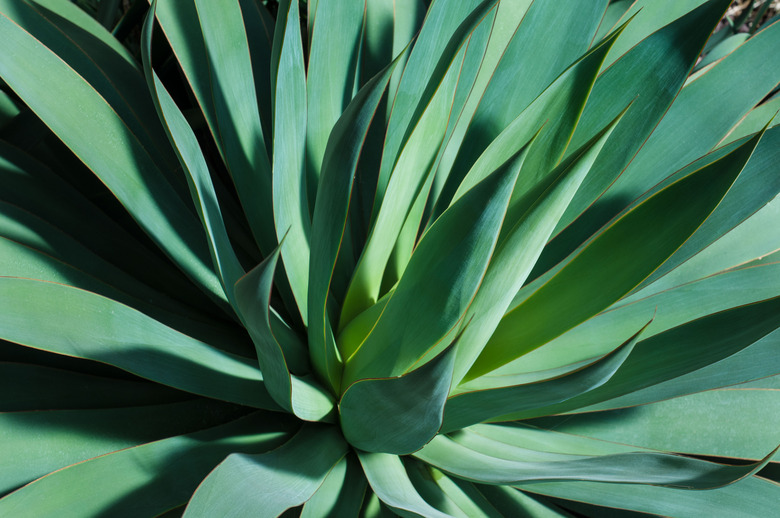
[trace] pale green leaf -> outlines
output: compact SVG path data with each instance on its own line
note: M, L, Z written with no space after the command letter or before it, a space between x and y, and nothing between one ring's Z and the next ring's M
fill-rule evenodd
M346 455L348 447L334 426L307 424L291 439L280 447L267 453L254 455L233 453L217 466L199 486L188 505L184 517L274 517L291 507L299 506L312 497L333 467Z

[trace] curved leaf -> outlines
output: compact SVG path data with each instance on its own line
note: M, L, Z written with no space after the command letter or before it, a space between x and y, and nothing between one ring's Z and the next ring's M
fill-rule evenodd
M348 447L334 426L307 424L291 439L280 447L267 453L256 455L233 453L217 466L200 485L187 506L184 517L236 517L277 516L290 507L299 506L312 497L323 482L327 475L347 453Z
M47 0L22 1L4 0L0 2L0 10L53 51L87 81L108 102L143 145L159 166L161 171L179 192L186 195L186 187L175 171L176 162L158 120L141 71L132 55L107 31L84 12L71 4Z
M778 440L777 431L780 427L780 415L770 410L780 405L780 390L729 388L704 392L633 408L558 417L551 417L534 420L533 425L566 433L646 448L697 455L760 459L768 449L777 446ZM750 427L741 426L740 423L753 423ZM740 434L734 434L734 428L740 428Z
M744 382L761 383L762 379L774 379L780 371L780 356L776 353L780 345L780 330L775 330L742 350L724 359L678 377L584 408L583 410L606 410L646 404L718 388L731 386L737 384L735 388L745 388Z
M160 8L157 15L204 111L205 116L229 171L253 234L262 251L267 254L275 245L276 241L271 223L273 216L271 205L271 174L258 107L247 38L240 6L237 1L223 6L211 1L193 0L194 7L187 6L188 2L172 2L177 17L184 10L189 10L192 23L186 31L196 30L196 35L189 33L186 41L178 41L167 27L175 22ZM202 40L202 48L191 43ZM182 55L193 53L187 60Z
M465 195L438 219L420 241L403 276L370 334L346 363L344 382L351 383L362 378L397 376L410 370L415 364L438 353L451 342L444 337L455 332L480 285L495 247L510 197L526 153L521 150Z
M335 267L347 220L349 201L353 187L359 156L371 122L392 73L398 62L398 57L361 89L352 101L334 127L323 162L322 174L312 221L312 237L308 303L309 325L309 346L313 367L335 393L340 392L341 364L326 307Z
M455 344L422 366L402 376L394 378L366 379L355 382L344 393L339 403L341 429L347 441L355 447L365 451L389 453L400 455L408 454L419 449L437 434L442 424L442 416L452 377Z
M149 89L152 93L162 124L186 175L193 203L203 225L209 245L209 249L215 269L220 278L223 289L228 301L235 305L233 286L237 279L243 275L244 271L234 252L220 211L219 202L211 180L209 169L196 136L172 98L152 67L151 58L152 35L157 4L156 0L152 2L151 13L146 19L142 36L142 48L144 67L148 82Z
M724 359L750 346L780 327L780 298L776 297L769 300L712 314L641 341L636 346L632 354L609 381L591 391L559 404L515 414L516 419L561 413L588 406L631 393L697 370Z
M93 292L130 306L175 329L220 348L241 355L247 355L246 341L235 328L193 310L148 287L93 253L57 228L29 213L0 201L0 269L4 276L29 278L64 284Z
M321 388L318 383L309 376L299 377L291 374L288 365L306 365L306 349L300 342L288 340L289 336L277 335L272 327L270 301L274 272L279 255L279 247L270 256L254 269L236 282L235 289L237 308L247 329L255 344L260 368L264 376L264 382L271 396L284 409L290 411L303 420L316 421L333 418L334 403L330 394Z
M612 185L604 184L610 188L598 201L603 206L612 206L620 210L642 193L658 183L671 171L679 169L704 154L710 152L736 123L777 85L778 67L776 63L764 67L756 65L764 60L765 49L780 43L780 23L775 23L758 34L694 81L684 87L646 142L620 176ZM574 216L592 203L601 193L600 189L594 196L574 201L570 216ZM739 80L739 71L754 65L757 72L748 84ZM711 8L713 19L717 19L717 4L709 4L702 9ZM614 97L616 89L612 88L604 92L610 102ZM568 214L562 223L569 223ZM722 4L726 4L725 0L717 0ZM583 190L583 196L590 190Z
M563 357L569 363L586 360L605 353L623 341L624 337L646 321L648 314L655 312L654 320L644 335L645 339L712 314L763 301L775 296L780 288L780 264L771 264L734 269L712 275L696 281L667 287L659 286L656 293L653 285L620 302L550 342L545 346L517 360L517 366L525 370L547 369L558 365Z
M505 486L475 485L480 493L484 495L491 503L494 507L500 511L504 517L508 518L525 515L537 518L571 518L571 515L549 504L543 503L524 493L513 488Z
M624 18L634 16L613 47L623 48L620 52L613 50L607 59L616 59L597 78L572 139L570 150L576 149L604 127L624 105L632 103L632 109L625 116L594 166L601 174L588 177L565 213L555 232L559 232L592 204L623 170L664 116L681 88L711 31L721 18L728 0L714 0L692 10L677 18L653 27L654 32L647 32L650 27L643 22L652 11L668 18L670 9L643 1L645 8L637 12L636 1ZM636 43L628 46L623 43L630 39ZM571 236L560 239L571 244Z
M568 481L564 483L537 483L518 486L524 491L542 495L590 503L611 508L631 510L646 513L683 518L699 518L704 514L711 516L723 515L728 516L768 516L775 512L777 500L780 496L780 487L775 483L756 477L750 477L735 484L707 491L692 491L645 485L624 485L579 481Z
M589 480L587 481L645 484L685 489L710 489L725 486L755 473L769 462L777 450L772 452L760 462L741 466L723 465L669 454L636 452L597 456L568 460L559 460L556 454L548 454L550 461L533 461L511 460L487 454L461 445L446 436L440 435L413 456L456 476L477 482L506 485L534 481Z
M0 140L0 180L4 188L0 191L0 198L49 222L56 222L56 226L99 256L132 276L135 287L140 288L143 283L163 292L179 301L179 308L182 302L208 312L213 310L213 305L200 290L165 258L155 253L97 207L82 193L42 163L12 145Z
M388 122L387 137L383 148L381 165L373 214L378 210L383 198L387 183L410 130L422 113L420 104L427 105L430 95L428 81L436 71L442 76L444 71L439 68L440 64L448 60L446 53L452 53L455 49L449 48L452 38L466 20L472 24L478 20L467 20L470 14L477 10L485 13L494 6L496 0L463 0L456 2L439 0L430 5L423 24L398 85L395 97L392 101L392 111ZM429 98L423 98L427 91Z
M459 429L494 418L500 419L515 412L554 404L582 394L607 382L629 355L646 325L618 348L604 357L582 368L564 376L541 382L511 386L506 385L494 388L480 388L480 379L475 380L476 387L472 388L468 385L459 388L459 393L448 400L444 410L443 433ZM497 381L501 383L501 377Z
M225 420L237 416L236 407L219 402L199 399L190 401L122 408L10 412L0 414L0 427L3 439L0 443L0 454L4 460L0 472L0 496L45 475L91 458L172 436L191 432L219 424ZM89 388L99 390L99 384Z
M175 331L139 312L112 300L71 287L35 280L0 277L0 290L4 295L0 300L0 338L50 352L108 363L151 380L186 391L241 404L270 409L278 408L263 387L261 375L251 360L218 350ZM55 313L58 317L56 321L51 318Z
M367 482L356 456L349 455L343 459L331 470L318 490L304 505L301 514L301 518L319 518L323 516L358 516L366 492Z
M304 325L308 324L308 290L310 229L311 225L308 190L307 186L305 154L307 119L306 77L300 31L300 22L297 2L292 1L282 8L286 11L278 20L275 51L279 53L276 74L272 79L275 86L273 113L273 176L272 181L274 222L286 273Z
M503 365L539 347L603 310L624 296L649 275L689 238L719 203L745 165L759 140L759 136L717 161L667 185L647 198L607 226L587 245L538 289L506 315L466 377L471 379Z
M401 458L397 456L384 453L371 453L359 451L357 453L366 476L371 487L380 500L396 512L406 516L415 516L423 518L453 518L439 511L426 502L419 494L409 478Z
M437 508L449 515L461 518L502 518L502 516L483 495L476 490L474 484L455 478L451 478L440 471L421 463L409 463L407 467L409 476L416 490L429 502L433 502Z
M747 221L758 211L772 203L780 189L780 179L776 173L776 165L780 157L780 127L767 128L765 123L763 135L752 156L732 188L722 202L691 238L650 277L642 285L646 285L671 271L696 254L710 246L727 232L738 229L743 222ZM746 236L745 240L750 245L755 238ZM725 146L726 151L731 146ZM728 267L738 263L731 263Z
M95 516L99 515L122 516L154 516L185 503L203 476L227 454L233 452L258 453L278 445L288 436L292 427L288 423L276 422L274 427L269 426L267 416L257 414L215 428L162 440L122 450L72 465L43 477L0 500L0 513L7 516Z
M602 147L623 114L617 119L551 173L549 179L530 192L509 211L501 231L506 237L500 243L495 251L476 296L467 313L466 320L469 324L457 353L454 377L456 385L463 378L493 333L517 292L522 286L550 236L559 218L589 172Z
M447 183L442 193L440 211L453 199L454 192L471 167L493 140L541 94L558 81L557 76L566 74L565 70L587 52L597 25L606 6L603 0L585 3L569 2L531 2L529 6L510 5L513 11L525 12L511 33L511 38L505 43L498 61L493 68L479 74L485 74L487 83L471 92L467 111L462 114L447 146L438 174L446 173ZM549 130L562 136L572 132L589 90L588 79L565 94L566 100L546 107L545 114L537 120L528 122L528 126L536 128L549 118L549 125L556 126L565 120L560 130ZM546 174L558 157L558 151L541 148L532 159L536 176ZM500 33L506 18L518 15L500 12L494 32ZM614 35L606 45L591 74L594 78L607 50L614 40ZM565 38L547 38L552 26L557 33L566 34ZM491 35L491 44L497 36Z
M93 170L156 243L177 263L180 268L216 300L225 300L217 278L208 265L208 253L196 219L140 142L114 110L86 80L30 34L14 23L4 14L0 13L0 28L5 36L0 44L0 52L9 57L0 63L0 75L53 131ZM67 91L70 101L66 104L53 97L49 86L52 80L56 81L60 91ZM29 62L35 62L39 66L29 67ZM89 113L91 117L83 117L83 113Z
M393 106L393 115L410 101L417 102L402 139L392 133L395 120L392 114L388 126L369 235L346 293L339 324L342 329L349 321L378 300L384 272L395 245L417 198L421 197L423 206L432 182L432 167L447 127L468 37L478 22L494 4L494 0L485 0L459 25L443 50L419 98L411 99L400 98ZM410 56L404 76L409 72L407 68L415 66L414 56ZM419 38L413 50L419 52L424 45ZM412 221L411 228L416 238L418 225ZM389 151L397 140L399 148L396 152ZM451 11L458 11L453 5Z

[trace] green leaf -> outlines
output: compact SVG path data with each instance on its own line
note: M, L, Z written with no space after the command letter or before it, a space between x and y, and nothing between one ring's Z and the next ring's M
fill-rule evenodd
M594 38L594 41L598 41L604 38L609 33L619 25L621 19L626 19L626 13L635 1L636 0L614 0L609 3L599 24L598 30Z
M234 517L277 516L290 507L299 506L312 497L323 482L327 475L346 455L348 447L334 426L307 424L291 439L280 447L267 453L256 455L233 453L217 466L200 485L187 506L184 517Z
M711 219L722 221L729 218L719 205L717 213L712 215L691 239L692 243L686 243L670 260L674 265L664 266L663 276L657 272L637 290L624 300L628 303L680 286L688 282L702 280L706 277L747 268L768 266L778 260L772 256L777 250L777 244L780 239L780 229L771 224L780 214L780 199L775 198L742 221L738 222L733 228L727 228L733 221L729 221L719 228L710 223ZM755 200L743 199L749 211L753 202L763 203L763 199ZM700 247L700 251L682 263L686 256ZM751 173L753 157L743 173ZM735 214L735 218L741 218L745 214Z
M64 284L93 292L130 306L165 324L186 334L228 351L245 356L251 349L246 348L247 342L236 328L202 314L150 288L98 256L55 227L27 212L0 201L0 268L5 276L29 278Z
M619 22L624 22L633 17L627 31L622 36L607 60L608 65L626 53L638 43L649 35L655 32L687 14L706 2L708 0L680 0L672 5L662 5L652 0L637 0L625 11ZM715 4L710 8L718 18L722 17L727 6L724 0L716 0ZM710 31L714 28L710 27Z
M455 345L452 346L424 365L402 376L392 378L366 379L358 381L348 387L339 403L341 431L348 442L362 451L391 453L398 455L408 454L419 449L436 435L441 427L444 407L451 382Z
M162 131L141 71L135 60L126 49L101 26L70 3L42 0L24 2L3 0L0 4L0 10L53 51L96 89L113 108L160 167L161 171L181 194L186 194L185 184L175 173L176 161Z
M87 292L66 286L36 280L0 277L0 285L4 296L0 301L0 338L46 351L108 363L148 379L186 391L232 402L269 409L277 408L263 386L261 375L251 360L218 350L167 327L139 312L112 300ZM56 322L50 315L58 315Z
M429 80L436 71L443 76L443 70L439 70L439 64L448 60L446 53L454 51L449 46L454 35L471 14L478 10L483 13L493 7L495 0L464 0L456 2L439 0L430 6L405 68L392 103L392 112L388 121L387 136L384 146L373 215L379 209L391 173L411 129L417 122L422 113L421 106L427 105L430 98ZM477 22L476 18L469 22ZM428 92L427 98L422 97Z
M286 15L278 17L286 23L277 29L279 60L276 69L277 73L272 79L275 85L274 101L273 205L276 234L281 246L284 267L304 325L308 323L308 308L309 242L311 225L307 187L305 154L307 115L306 79L297 2L290 2Z
M565 70L587 52L600 18L606 6L603 0L583 3L569 2L533 2L517 25L493 70L488 69L480 74L489 74L488 82L472 92L468 104L450 140L438 174L444 174L447 179L440 202L439 213L453 197L456 190L464 192L458 185L486 148L544 91L558 81L557 77L562 74L571 77ZM526 122L529 130L534 131L546 120L555 128L548 131L563 140L563 148L549 149L543 146L531 161L540 168L533 176L542 176L554 165L568 140L590 89L589 78L583 77L584 83L568 88L565 101L545 108L544 115ZM613 37L599 55L592 74L594 78ZM567 37L551 39L547 36L551 28ZM503 12L497 19L497 24L503 23ZM505 32L498 27L496 37ZM525 2L520 8L513 8L523 12ZM524 141L529 136L521 137L517 140ZM523 81L516 80L522 74Z
M635 16L624 29L615 45L623 45L626 40L635 41L636 45L622 47L626 53L611 51L616 61L604 70L597 79L573 136L570 149L576 149L598 132L628 103L632 103L632 108L623 118L594 165L601 174L588 176L555 231L556 235L597 200L623 170L664 116L684 83L704 44L725 9L726 0L715 0L685 13L683 17L666 19L668 9L652 3L637 13L636 3L625 16ZM665 22L660 25L644 27L643 17L660 14ZM572 246L574 238L565 234L561 238L562 245ZM583 229L579 243L598 228ZM661 169L664 175L673 169ZM692 2L675 2L675 8L684 3ZM635 195L626 201L634 200ZM641 41L636 39L641 34Z
M780 427L780 415L770 410L780 405L780 390L731 388L704 392L632 408L602 412L544 418L533 421L534 425L565 433L658 450L680 452L685 454L753 459L760 459L766 452L777 445L777 431ZM734 433L735 423L752 423L751 427L742 427L739 434Z
M449 477L443 473L422 463L411 463L407 465L409 477L416 489L426 501L435 503L436 507L446 514L460 518L502 518L502 516L480 492L471 483L458 479Z
M90 38L97 38L104 45L114 51L116 57L120 57L132 65L138 66L130 51L108 31L92 17L72 2L64 3L57 0L32 0L41 14L63 22L66 20L71 23L59 23L58 26L72 37L78 41L80 36L84 37L83 41L95 41Z
M519 144L538 132L538 146L552 157L544 168L536 157L533 164L529 164L529 170L534 172L521 176L512 197L512 206L517 205L522 197L550 174L550 167L559 161L569 143L602 62L618 33L615 33L569 67L526 108L504 128L471 165L474 157L463 164L470 166L467 175L462 168L460 174L448 177L449 191L447 186L438 203L440 211L446 203L453 203L485 175L514 152ZM447 192L454 192L451 199ZM549 114L557 114L552 119Z
M271 90L272 83L270 74L271 70L270 62L274 37L275 21L264 5L254 0L239 0L242 12L249 47L257 99L259 107L259 112L264 135L272 135L272 125L273 113L272 102L273 96ZM271 153L272 142L266 139L265 143L269 154Z
M306 157L309 191L313 198L316 191L329 138L334 126L352 99L357 81L358 63L366 3L362 0L319 0L318 5L318 15L309 32L310 47L306 79L306 97L308 101L308 119L306 123Z
M450 516L439 511L426 502L417 491L409 478L401 458L392 454L363 452L358 450L357 453L370 486L379 499L396 513L402 516L428 518L451 518Z
M449 435L451 439L467 447L473 446L486 452L503 452L509 457L519 460L532 456L535 460L550 459L553 453L560 459L633 452L638 449L630 446L536 428L525 423L514 422L501 424L479 424Z
M460 76L465 50L465 45L453 59L445 75L402 149L389 179L385 194L368 235L366 244L352 275L340 318L340 327L350 321L356 312L364 309L380 296L382 285L394 284L395 279L391 280L386 278L403 271L416 241L423 211L433 179L432 165L446 129L446 123L451 115L453 98ZM393 258L397 264L392 264Z
M700 62L696 66L695 70L698 70L724 57L734 51L750 37L750 35L746 33L737 33L725 39L712 48Z
M506 315L467 376L469 380L503 365L541 346L603 310L624 296L662 264L701 224L719 203L746 163L758 141L757 137L729 155L666 186L648 197L606 227L543 285Z
M571 518L571 515L553 507L538 501L531 496L507 486L475 485L478 489L504 517L508 518L516 516L531 516L535 518Z
M526 195L508 214L502 228L511 228L494 253L478 292L467 313L466 320L469 324L457 352L454 378L456 386L463 378L490 338L513 299L514 295L522 286L548 240L558 220L591 168L603 145L622 115L552 172L548 180Z
M0 44L0 52L10 57L0 64L0 75L53 131L96 173L148 234L177 264L180 268L216 300L225 300L215 273L208 266L208 252L203 241L200 227L191 212L168 182L158 166L126 124L90 84L57 56L4 14L0 14L0 28L5 36ZM69 102L63 103L52 97L51 81L57 81L59 92L68 92ZM35 62L39 66L29 67L29 62ZM83 113L90 113L91 117L83 117Z
M699 518L703 515L714 516L770 516L775 512L777 500L780 496L780 489L777 484L757 477L750 477L735 484L707 491L693 491L646 485L624 485L579 481L568 481L564 483L536 483L518 486L524 491L612 508L633 510L646 513L683 518Z
M646 329L647 324L618 348L602 358L584 367L564 376L541 382L510 386L511 380L505 380L499 377L491 382L500 384L498 387L480 383L482 379L458 388L456 395L449 399L444 409L443 434L452 431L493 418L512 421L512 413L559 403L598 387L608 381L629 355L642 332Z
M780 372L780 357L776 352L780 342L780 330L775 330L744 349L724 359L689 373L613 399L587 407L583 410L601 410L627 407L661 401L688 394L738 384L735 388L745 388L744 382L756 380L777 378L776 373Z
M749 112L729 133L719 145L724 145L761 131L768 123L770 128L780 124L780 120L776 116L780 108L780 95L775 95L770 99L762 103Z
M292 427L287 423L276 421L273 427L268 426L268 417L261 413L244 418L222 426L125 449L73 465L45 476L0 500L0 513L7 516L31 517L54 516L154 516L185 503L202 478L229 452L255 453L265 451L281 443L289 434ZM91 498L84 499L85 492Z
M497 456L464 446L443 435L439 435L421 450L415 453L415 457L453 475L477 482L506 485L527 482L574 480L644 484L687 489L712 489L733 483L756 472L768 463L777 450L772 452L760 462L741 466L732 466L708 462L664 453L645 452L634 452L593 456L562 461L557 454L547 454L548 460L515 460Z
M363 378L398 376L408 371L416 364L440 352L451 341L444 338L457 329L483 278L496 244L512 190L515 184L524 156L522 151L509 160L465 195L441 216L422 238L413 255L405 273L372 331L351 358L347 358L344 379L346 385Z
M645 144L625 170L599 201L602 206L616 205L618 210L663 179L671 171L679 169L713 149L734 125L777 85L778 66L774 63L767 66L761 66L765 59L765 49L780 43L780 24L774 24L751 39L694 81L685 86ZM739 74L745 67L756 68L756 75L746 84L739 79ZM583 199L580 204L575 200L576 208L572 206L572 215L582 210L595 198ZM608 95L614 95L614 90L610 90Z
M780 189L780 179L776 173L777 160L780 159L780 128L766 128L752 156L737 180L722 202L691 238L642 285L648 284L677 267L684 261L700 251L705 249L727 232L736 227L775 198ZM743 241L748 242L737 246L748 248L756 238L745 236ZM733 149L731 144L718 151L711 153L713 155ZM742 140L732 145L738 145L745 142ZM733 263L726 266L733 266L739 263ZM696 167L697 161L691 167Z
M225 226L208 167L197 138L183 115L153 69L151 61L152 36L157 2L154 0L151 7L151 15L147 16L142 35L142 48L144 67L148 82L149 89L152 93L156 108L167 135L185 172L193 203L204 228L214 268L219 276L224 291L231 305L235 306L235 298L233 292L233 284L243 275L244 271L235 254Z
M493 0L486 0L459 25L444 49L416 105L414 114L395 154L390 154L388 150L397 137L392 134L395 119L391 116L387 132L374 207L370 232L345 296L339 324L340 330L353 318L380 298L380 288L387 263L406 221L418 197L426 198L431 184L430 179L438 148L445 134L452 107L452 101L458 81L468 36L482 16L492 7ZM416 238L418 226L412 221L410 229ZM393 161L387 170L387 178L383 178L385 163ZM404 102L400 101L394 105L393 110L401 110ZM413 50L418 52L422 45L419 38ZM414 66L413 55L406 68Z
M291 374L289 365L305 365L307 352L304 346L296 340L292 342L285 340L288 336L275 334L271 322L272 315L270 305L270 300L274 273L279 255L279 247L269 257L245 276L238 280L235 286L237 309L256 347L258 360L268 392L280 406L303 420L316 421L333 418L334 404L332 397L310 376L299 377Z
M361 53L361 85L366 82L402 52L415 37L419 31L427 10L420 0L396 0L392 1L374 1L366 2L365 22ZM394 99L400 76L398 72L391 82L389 89L389 100ZM386 106L388 117L392 106ZM399 72L403 70L401 65Z
M208 94L213 97L216 125L214 136L223 154L251 229L260 247L265 253L274 246L276 241L270 225L272 214L269 197L270 193L270 170L259 113L249 48L240 6L236 1L224 6L211 1L194 0L206 54L200 58L207 63L210 79Z
M366 1L366 9L361 52L360 86L362 86L388 63L401 54L419 32L427 9L421 0ZM360 159L355 191L352 195L349 225L352 231L351 239L354 247L361 248L369 231L381 160L385 142L387 125L393 107L393 103L409 54L405 53L401 58L389 82L386 94L377 110L378 114L367 136ZM345 277L345 283L349 282L354 267L351 263L349 270L349 277ZM354 263L354 253L347 257ZM342 289L346 291L346 284Z
M707 366L730 356L748 347L777 329L780 324L780 299L774 298L762 302L708 315L692 322L666 331L638 343L632 354L610 380L600 387L560 404L513 416L518 419L566 412L618 397L677 377Z
M367 482L355 455L349 455L343 459L331 470L318 490L304 505L301 514L301 518L319 518L323 516L358 516L366 493Z
M236 414L236 408L219 402L198 399L198 400L122 408L9 412L0 414L0 427L3 439L0 443L0 454L4 460L0 473L0 494L4 494L47 474L94 457L172 436L191 432L219 424L226 418L233 418ZM121 390L120 384L111 383L117 390ZM94 385L90 390L98 390L100 385ZM16 385L13 390L18 393L20 386ZM81 377L82 381L87 381L89 377Z
M276 236L272 226L271 171L260 120L251 61L245 28L239 3L233 2L227 6L221 6L209 1L190 0L183 2L158 2L155 15L169 42L200 107L219 151L231 176L254 237L264 254L276 247Z
M213 305L198 288L168 261L152 251L99 209L80 192L42 163L7 143L0 141L0 180L4 188L0 191L0 198L48 222L56 222L58 228L108 262L130 274L134 281L133 285L138 288L144 283L166 293L170 297L177 299L197 308L212 311ZM82 263L71 263L85 270L94 271L93 266L87 266Z
M607 310L590 319L518 361L524 363L522 369L528 371L552 368L559 365L561 358L565 358L567 364L585 360L604 353L622 342L624 337L646 321L648 314L655 314L653 321L644 335L645 339L712 314L769 299L775 296L780 288L780 264L769 264L760 266L741 268L706 276L707 272L697 269L705 278L692 282L671 283L666 286L651 285L644 290L622 300Z
M358 160L371 121L375 113L394 68L398 62L398 58L360 90L335 126L324 158L321 180L312 220L311 264L309 275L309 297L308 301L309 327L309 349L314 369L335 393L340 393L341 363L328 316L327 303L337 258L346 227L349 201L353 187Z

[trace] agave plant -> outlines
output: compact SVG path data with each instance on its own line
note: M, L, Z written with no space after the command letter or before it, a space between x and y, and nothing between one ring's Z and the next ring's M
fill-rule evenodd
M140 60L76 4L57 0L0 0L0 339L0 516L425 516L771 516L780 498L778 465L770 461L780 438L780 224L780 128L772 127L778 99L762 102L780 81L780 62L767 60L767 50L780 46L780 22L768 26L691 77L690 73L730 1L337 0L281 1L273 14L257 0L154 0L143 23Z

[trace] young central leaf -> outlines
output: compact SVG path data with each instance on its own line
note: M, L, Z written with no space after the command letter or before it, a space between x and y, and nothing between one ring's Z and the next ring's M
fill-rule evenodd
M361 450L402 455L411 453L421 448L437 434L442 423L444 405L449 392L453 369L454 347L450 347L430 362L404 376L396 378L370 379L358 381L346 391L339 405L342 431L347 441Z
M446 345L445 336L453 330L464 314L479 286L496 243L512 191L525 155L524 148L466 194L441 216L421 240L385 309L373 329L360 345L341 348L357 351L347 360L342 387L347 387L358 379L397 376L406 372L422 359L438 352Z

